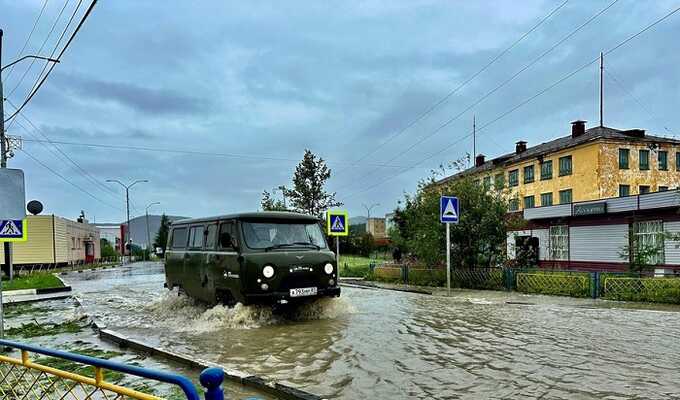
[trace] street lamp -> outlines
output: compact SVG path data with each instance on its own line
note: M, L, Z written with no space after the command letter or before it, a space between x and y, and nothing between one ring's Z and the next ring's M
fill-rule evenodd
M25 59L31 58L43 60L50 62L57 63L61 62L60 61L60 60L42 56L34 55L26 55L0 68L0 71L5 69L24 60Z
M150 259L150 251L151 243L149 226L149 222L148 217L149 217L148 212L149 208L155 205L159 205L162 203L158 202L153 202L146 206L145 212L146 218L146 222L147 242L147 251L148 257L147 261L151 260Z
M366 209L367 213L366 232L369 233L371 233L369 231L370 213L373 208L378 206L381 204L377 203L375 203L367 207L366 203L361 205Z
M128 240L127 244L131 242L131 231L130 221L129 198L129 189L138 183L147 183L149 180L137 180L128 185L126 185L120 181L112 179L109 179L105 182L113 183L117 183L122 186L125 190L126 196L126 202L127 222ZM130 251L128 255L128 263L132 262L131 261L131 245L130 247ZM125 251L125 247L123 247L123 254Z

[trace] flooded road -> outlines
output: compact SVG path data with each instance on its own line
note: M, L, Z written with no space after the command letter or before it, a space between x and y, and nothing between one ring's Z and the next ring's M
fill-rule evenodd
M294 320L282 320L263 308L237 307L233 309L198 305L163 288L163 270L161 264L141 263L134 266L69 275L65 277L82 299L88 312L97 316L110 328L139 339L265 377L288 382L297 387L329 398L348 399L371 398L383 399L412 398L428 399L533 398L568 399L657 399L680 398L680 382L677 378L677 365L680 355L680 308L670 307L631 306L621 303L487 291L455 291L451 297L423 295L383 290L343 288L343 297L302 309ZM531 304L507 304L507 300Z

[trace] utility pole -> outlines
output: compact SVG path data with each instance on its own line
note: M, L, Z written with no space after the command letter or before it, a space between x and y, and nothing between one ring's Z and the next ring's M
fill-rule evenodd
M148 257L147 261L150 261L150 253L151 243L149 225L149 216L148 212L149 208L155 205L159 205L162 203L158 202L155 202L148 205L147 206L145 211L146 217L146 223L147 243L147 251Z
M4 30L0 29L0 168L6 168L7 160L6 161L7 148L4 121L4 95L2 79L2 53L3 31ZM0 269L0 339L4 339L4 313L2 301L2 274ZM10 242L3 242L4 254L4 260L7 270L11 271L12 267Z
M476 152L476 119L474 113L473 115L473 155L472 155L475 160L477 155Z
M379 203L375 203L367 207L366 203L361 205L366 209L367 213L366 229L366 233L370 233L369 228L370 219L370 215L371 209L380 205Z
M128 250L128 255L127 260L129 264L131 261L131 252L132 248L131 233L130 219L129 200L129 189L138 183L145 183L149 180L137 180L132 183L128 185L123 184L122 181L109 179L105 182L117 183L125 189L126 199L127 226L127 241L125 237L121 238L124 242L123 247L123 253ZM129 244L129 250L126 248Z
M604 67L603 58L603 54L601 51L600 58L600 105L599 103L600 109L600 114L599 112L600 120L600 127L603 127L603 79Z

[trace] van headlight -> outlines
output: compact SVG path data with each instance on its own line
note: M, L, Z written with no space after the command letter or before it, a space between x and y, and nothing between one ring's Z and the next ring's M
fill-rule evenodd
M334 269L333 265L331 263L327 263L324 267L324 269L325 273L329 275L333 273L333 269Z
M265 278L270 278L274 276L275 272L275 271L272 265L268 265L263 268L262 273Z

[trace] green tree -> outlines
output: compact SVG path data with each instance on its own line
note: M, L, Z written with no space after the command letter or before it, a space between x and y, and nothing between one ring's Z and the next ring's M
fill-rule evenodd
M655 245L642 243L638 236L634 231L634 226L629 230L628 239L628 244L622 247L619 253L619 257L627 261L629 265L629 272L637 274L641 276L646 272L652 271L658 263L659 258L663 253L663 244L665 238L673 239L673 235L664 232L659 234L660 238L659 245Z
M296 168L293 179L293 188L284 190L286 196L290 201L290 205L297 211L321 218L326 210L333 207L341 206L343 204L335 200L336 192L330 193L325 190L325 184L331 175L331 170L327 167L326 163L322 158L318 157L309 150L305 150L303 158Z
M480 266L495 266L505 261L506 247L506 231L520 224L518 220L508 218L508 206L504 192L485 189L469 177L464 176L446 183L435 184L437 174L433 172L432 177L420 181L416 193L412 195L407 194L401 207L397 208L395 218L396 228L392 230L391 234L396 243L405 248L428 266L443 265L446 257L446 247L445 226L439 222L439 204L441 195L454 195L458 197L461 212L459 223L451 225L452 268L472 268Z
M164 214L161 216L161 220L159 230L156 235L153 244L154 248L160 247L164 253L165 253L169 232L170 222L169 218Z
M263 211L288 211L287 207L285 207L284 202L278 199L274 199L272 194L265 190L262 194L261 207Z
M119 255L117 251L116 251L108 240L104 238L103 238L101 239L100 240L100 253L102 258L104 258L115 257Z

